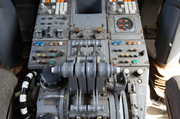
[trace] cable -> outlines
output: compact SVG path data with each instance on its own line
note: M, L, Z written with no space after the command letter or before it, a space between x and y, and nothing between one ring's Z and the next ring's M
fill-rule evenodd
M26 119L30 119L31 117L28 112L27 106L25 106L27 101L27 97L29 85L32 79L36 77L37 75L37 73L33 71L33 72L27 74L22 84L21 91L21 95L20 93L19 100L20 104L24 105L24 106L21 110L20 108L21 113L24 117Z

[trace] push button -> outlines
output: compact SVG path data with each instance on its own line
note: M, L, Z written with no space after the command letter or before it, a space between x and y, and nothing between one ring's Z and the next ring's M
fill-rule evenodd
M119 41L119 45L122 45L122 41Z
M132 62L133 64L137 64L137 60L133 60Z
M44 46L44 42L40 42L40 46Z
M113 41L115 42L112 44L117 45L117 41Z
M54 61L52 60L50 60L49 64L52 65L54 64Z
M39 42L35 42L35 45L38 46L39 46Z

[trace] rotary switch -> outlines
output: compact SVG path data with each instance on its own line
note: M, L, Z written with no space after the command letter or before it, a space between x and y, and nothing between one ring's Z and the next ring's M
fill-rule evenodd
M130 72L129 69L125 68L127 69L124 69L124 73L127 75L129 75Z
M144 73L143 69L138 69L136 72L137 77L138 76L142 76L143 72Z

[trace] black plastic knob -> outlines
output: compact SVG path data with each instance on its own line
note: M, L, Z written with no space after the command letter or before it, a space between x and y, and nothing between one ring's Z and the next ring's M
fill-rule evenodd
M63 56L63 52L61 50L59 53L60 58L61 57Z
M139 54L142 56L144 56L145 52L143 49Z

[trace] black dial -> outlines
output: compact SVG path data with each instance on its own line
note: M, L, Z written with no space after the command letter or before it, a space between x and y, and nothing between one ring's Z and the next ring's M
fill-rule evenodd
M127 18L120 18L119 20L118 18L116 25L117 23L118 28L123 31L127 31L131 29L133 27L133 23L132 20L131 20Z

